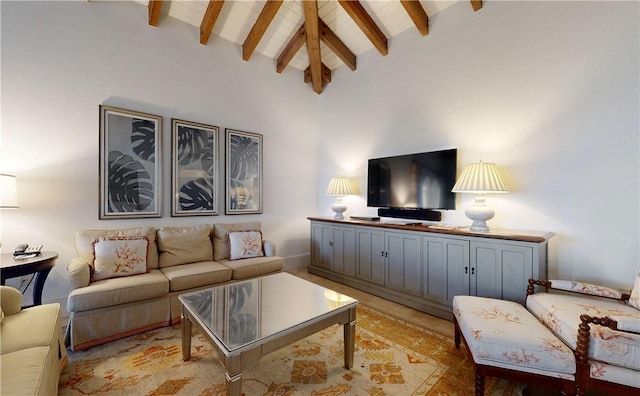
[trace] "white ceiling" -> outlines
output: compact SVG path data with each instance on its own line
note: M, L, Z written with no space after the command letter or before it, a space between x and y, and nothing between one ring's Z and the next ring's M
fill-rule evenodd
M267 1L241 0L227 0L224 4L207 45L215 47L217 36L242 46L242 45ZM293 35L304 22L304 13L302 7L302 0L285 0L256 48L256 52L276 60ZM336 0L318 0L318 15L356 56L374 48L374 46ZM360 0L361 4L388 39L398 35L408 29L416 27L399 0ZM157 28L162 28L162 18L172 17L199 28L209 2L208 0L169 0L163 2L161 18ZM420 2L428 16L432 16L461 0L421 0ZM321 54L323 63L332 70L344 64L325 44L321 42ZM301 70L307 69L309 62L306 46L302 47L291 61L288 66ZM147 6L149 0L137 0L137 2Z

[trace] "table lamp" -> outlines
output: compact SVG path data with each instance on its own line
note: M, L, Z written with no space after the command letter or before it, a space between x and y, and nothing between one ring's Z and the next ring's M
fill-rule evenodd
M326 191L326 195L331 196L336 196L337 198L335 203L331 207L335 214L334 218L340 220L344 219L343 213L346 211L347 207L343 202L343 196L353 194L352 185L350 179L346 177L340 176L332 178Z
M474 222L470 227L470 231L488 232L489 228L485 222L494 217L495 211L485 205L485 195L488 193L508 193L509 190L501 176L495 164L479 162L479 163L470 164L466 166L451 191L455 193L471 193L475 194L475 203L465 211L465 215Z
M0 209L14 209L18 208L17 188L16 177L12 175L4 174L0 174Z
M0 209L18 209L17 188L16 177L12 175L4 174L0 174ZM1 241L0 244L1 247Z

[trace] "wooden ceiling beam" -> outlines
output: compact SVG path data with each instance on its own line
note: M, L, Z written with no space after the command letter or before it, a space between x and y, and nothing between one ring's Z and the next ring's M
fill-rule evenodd
M474 11L478 11L478 10L482 9L483 5L483 4L482 0L470 0L472 6Z
M330 83L331 81L331 71L323 62L322 65L322 80L325 85ZM308 83L312 81L310 66L305 69L304 74L304 83Z
M428 16L422 6L418 0L401 0L401 3L410 17L413 21L416 27L422 36L426 36L429 32L428 27Z
M248 61L279 9L283 2L283 0L268 0L261 12L243 44L243 60Z
M321 56L319 32L319 22L317 0L311 1L303 1L303 5L305 21L307 50L308 50L310 68L311 80L314 92L318 94L322 93L323 89Z
M351 70L356 71L356 57L353 53L323 21L319 18L319 28L320 38Z
M221 10L225 0L210 0L200 25L200 43L204 45L208 43L209 38L219 16Z
M286 46L277 59L277 66L276 70L279 74L286 68L295 55L306 41L306 32L305 25L304 22L289 41Z
M388 54L387 39L360 3L358 0L337 0L347 13L359 27L366 36L384 57Z
M158 26L163 0L149 0L148 5L148 24L152 26Z

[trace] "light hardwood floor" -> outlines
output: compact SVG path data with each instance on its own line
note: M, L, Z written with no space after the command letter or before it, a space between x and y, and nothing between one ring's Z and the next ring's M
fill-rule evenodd
M453 337L454 327L452 322L445 320L385 299L318 276L313 274L308 273L306 268L288 271L290 273L335 291L349 296L358 300L364 305L371 307L395 317L423 326L440 333L449 334Z

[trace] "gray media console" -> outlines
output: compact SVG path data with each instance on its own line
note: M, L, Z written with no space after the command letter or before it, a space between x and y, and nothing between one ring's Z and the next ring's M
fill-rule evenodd
M311 224L311 259L309 272L448 320L452 319L452 300L455 295L469 295L490 297L524 303L528 278L547 279L547 245L554 233L502 230L492 230L487 233L472 232L467 229L441 229L424 225L407 225L374 221L340 220L321 217L309 217Z

